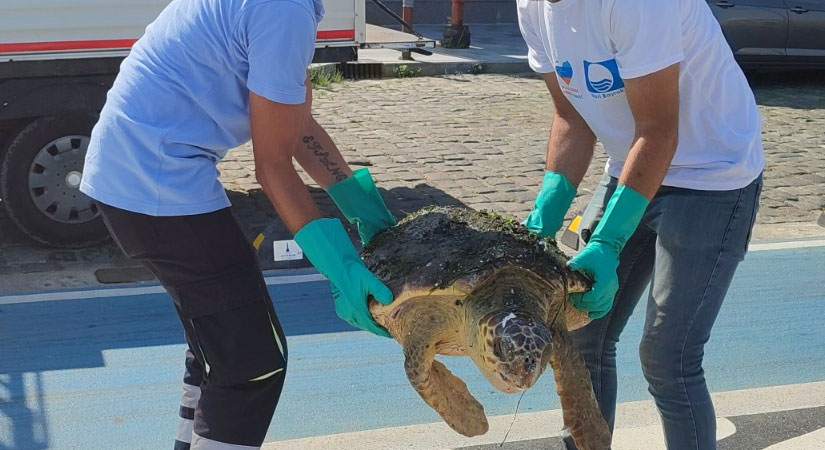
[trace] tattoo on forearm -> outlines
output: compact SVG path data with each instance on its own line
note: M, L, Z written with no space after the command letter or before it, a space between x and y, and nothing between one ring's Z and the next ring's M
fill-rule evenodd
M319 142L317 142L313 136L304 136L302 140L318 159L328 172L335 177L336 181L340 181L345 179L349 176L341 170L336 163L332 162L329 157L330 152L325 150Z

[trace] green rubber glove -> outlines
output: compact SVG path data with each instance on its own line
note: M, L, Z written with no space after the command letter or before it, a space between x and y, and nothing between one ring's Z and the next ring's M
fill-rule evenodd
M339 209L349 222L356 224L361 241L365 245L378 233L396 224L395 218L387 208L369 172L365 167L354 171L353 176L340 181L328 187L327 192Z
M386 305L392 303L393 293L366 268L344 229L340 220L325 218L315 220L302 227L295 235L295 240L313 265L330 280L336 313L342 319L355 327L368 331L380 336L391 337L389 333L374 321L368 309L367 300L371 294L378 302Z
M628 186L620 185L611 197L609 201L603 217L585 248L567 263L572 270L580 270L593 278L594 282L592 289L582 294L571 295L571 301L576 308L588 312L591 319L601 318L610 311L619 286L617 271L620 253L627 241L635 231L649 203L648 199Z
M546 170L540 191L535 201L534 208L523 223L528 229L542 237L554 237L562 225L564 217L576 194L576 189L563 174Z

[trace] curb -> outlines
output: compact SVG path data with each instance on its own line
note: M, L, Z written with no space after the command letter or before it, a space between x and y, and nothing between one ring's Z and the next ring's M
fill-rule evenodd
M407 78L465 74L514 74L533 73L527 62L496 62L474 61L447 62L406 61L388 62L364 60L348 64L356 65L373 66L380 65L380 78ZM340 63L318 63L311 65L311 68L332 75L336 70L340 71Z
M527 73L532 72L527 62L491 62L477 61L455 62L433 62L411 61L400 61L398 62L382 62L382 78L402 78L405 76L399 76L399 71L404 72L405 68L411 71L411 77L422 76L433 76L463 74L506 74Z

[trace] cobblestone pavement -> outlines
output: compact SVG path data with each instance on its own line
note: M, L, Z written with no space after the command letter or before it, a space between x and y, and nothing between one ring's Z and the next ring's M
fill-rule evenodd
M542 178L547 137L553 109L543 82L536 77L495 75L458 75L433 78L370 80L341 83L315 93L314 114L330 133L352 166L369 166L393 211L399 215L427 204L463 204L523 217L529 212ZM751 79L764 121L763 136L767 160L764 190L758 224L814 222L825 201L825 72L799 75L758 75ZM274 214L264 200L254 179L251 146L245 145L233 151L221 165L223 184L237 195L234 199L237 211L249 221L249 225L259 227ZM571 215L583 209L602 173L606 157L600 146L571 211ZM316 198L330 205L321 191L315 191Z
M553 109L541 79L531 76L482 75L447 76L343 82L315 92L314 112L354 167L369 166L392 211L399 216L428 204L463 204L475 208L487 208L522 219L529 211L542 179L546 141ZM825 72L815 72L802 75L797 73L760 75L751 79L764 121L764 141L768 161L759 225L813 223L825 203ZM62 250L39 247L12 226L0 203L0 274L32 274L19 283L45 287L79 285L90 277L87 267L133 266L111 242L79 250ZM255 180L251 146L245 145L232 151L219 167L236 213L250 240L268 227L268 234L277 239L290 238ZM602 171L606 156L600 147L571 211L571 216L584 208ZM324 191L313 186L312 193L326 215L339 215ZM265 268L295 267L299 262L274 266L262 256ZM57 276L57 272L74 265L85 269Z

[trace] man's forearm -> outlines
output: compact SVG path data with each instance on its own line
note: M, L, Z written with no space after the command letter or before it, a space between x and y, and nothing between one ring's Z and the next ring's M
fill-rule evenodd
M579 123L571 122L556 115L553 121L549 139L546 163L546 170L564 174L568 180L573 186L578 187L588 168L593 156L596 137L584 122Z
M677 148L678 136L676 129L672 127L670 133L666 130L661 130L636 137L624 166L618 184L626 185L643 195L649 200L653 198L661 185Z
M255 173L257 180L272 203L281 219L291 232L295 233L308 223L321 217L318 209L301 178L297 173L293 164L293 151L301 130L306 128L310 116L309 101L302 104L283 104L271 101L250 91L250 123L255 163Z
M316 183L325 188L337 182L352 176L352 172L332 139L323 128L314 118L309 118L304 132L294 154L294 158Z
M289 162L281 164L262 163L256 169L257 179L269 199L275 208L279 216L291 233L295 233L308 223L321 217L320 211L311 196L306 186L297 173L293 165Z
M674 64L666 68L642 77L625 80L627 99L634 117L635 127L635 136L621 175L619 183L627 186L651 200L655 195L662 183L675 153L678 143L679 111L679 64Z

